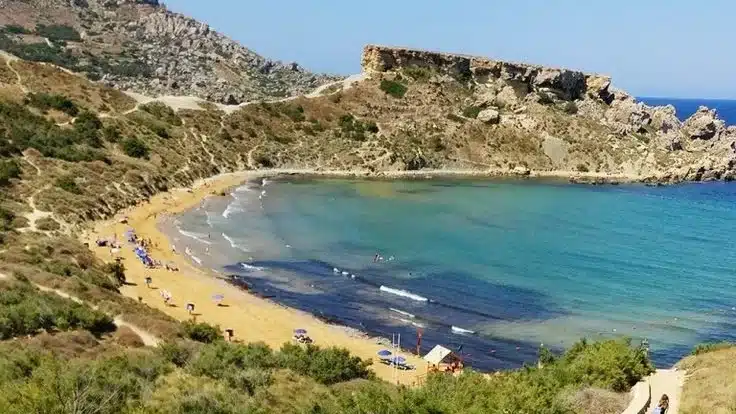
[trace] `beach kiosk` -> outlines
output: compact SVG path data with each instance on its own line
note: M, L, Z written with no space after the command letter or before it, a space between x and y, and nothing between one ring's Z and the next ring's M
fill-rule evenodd
M453 373L458 368L462 368L462 358L449 349L437 344L430 352L426 354L423 358L428 364L427 369L430 370L430 368L435 371L439 371L441 363L448 364L446 371L450 368Z

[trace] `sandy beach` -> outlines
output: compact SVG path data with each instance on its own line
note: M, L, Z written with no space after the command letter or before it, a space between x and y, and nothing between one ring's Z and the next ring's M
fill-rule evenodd
M234 339L246 342L263 341L274 349L291 340L294 328L305 328L316 345L345 347L360 358L373 360L373 369L380 378L389 381L397 380L403 384L414 384L426 371L426 363L414 355L402 353L416 370L398 372L379 362L376 353L387 346L379 344L375 338L369 338L348 328L325 323L309 314L282 306L271 301L249 294L217 277L214 272L198 267L182 256L172 251L170 241L157 227L158 220L182 212L195 206L208 196L215 196L250 179L277 174L274 172L245 172L221 175L198 183L191 189L179 189L156 195L147 202L122 212L112 220L98 223L82 237L102 260L108 261L112 259L108 247L95 247L95 241L100 238L109 238L116 234L119 241L128 229L134 229L139 237L151 240L156 247L149 249L151 257L164 263L173 262L179 267L179 271L169 271L162 268L148 269L137 258L130 245L124 245L119 254L123 259L129 284L121 288L122 293L134 299L142 297L144 303L156 308L180 320L192 319L185 308L187 303L194 303L197 320L219 325L223 329L234 329ZM159 293L162 288L168 291L174 296L171 302L174 306L166 306ZM217 306L212 299L213 294L224 294L223 306ZM153 279L152 288L146 287L144 280L148 275ZM123 216L128 218L128 224L118 223Z

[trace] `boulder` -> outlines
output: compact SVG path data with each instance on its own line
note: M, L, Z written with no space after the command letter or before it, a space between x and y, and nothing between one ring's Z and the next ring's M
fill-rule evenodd
M589 75L585 77L586 92L587 96L594 99L598 99L609 105L613 99L613 96L609 90L611 83L611 78L607 76L597 75Z
M498 111L494 109L485 109L479 112L477 116L477 119L483 122L490 124L498 124L500 120L500 115Z
M725 123L717 117L716 111L713 109L709 109L704 106L700 106L696 112L683 123L683 129L691 139L696 139L707 140L718 137L725 129Z

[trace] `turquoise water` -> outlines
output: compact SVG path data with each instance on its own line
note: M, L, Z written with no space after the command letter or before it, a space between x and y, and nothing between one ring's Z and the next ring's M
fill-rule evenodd
M529 181L366 181L301 179L243 186L229 199L212 200L179 218L176 244L190 246L192 256L224 272L240 274L257 291L280 302L378 335L402 334L402 345L412 347L416 342L418 326L423 329L423 353L437 342L462 351L472 366L483 369L509 368L534 360L540 343L558 350L581 338L632 337L635 343L647 337L656 363L664 367L678 360L696 344L704 341L736 339L736 282L734 277L736 201L736 186L722 183L692 184L667 187L625 186L588 186ZM374 263L377 252L384 259Z

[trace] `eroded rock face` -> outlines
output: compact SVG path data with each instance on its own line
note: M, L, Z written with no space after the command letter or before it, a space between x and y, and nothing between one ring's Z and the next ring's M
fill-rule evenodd
M703 106L700 106L697 111L684 122L683 126L685 131L691 139L695 139L708 140L719 136L725 129L725 123L721 120L717 118L716 111Z
M437 73L450 75L457 79L482 84L490 82L499 82L512 87L517 91L526 87L525 93L540 91L552 93L562 100L574 100L582 97L587 91L586 75L582 72L565 69L548 68L536 65L498 61L485 58L457 54L369 45L364 48L362 59L362 69L367 72L385 72L413 66L428 69Z

